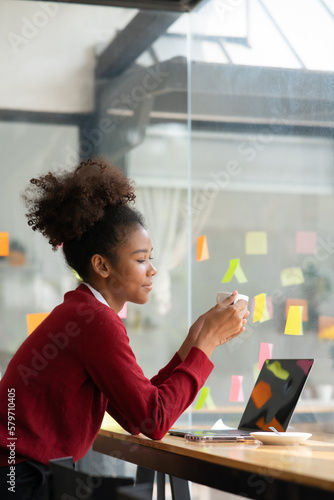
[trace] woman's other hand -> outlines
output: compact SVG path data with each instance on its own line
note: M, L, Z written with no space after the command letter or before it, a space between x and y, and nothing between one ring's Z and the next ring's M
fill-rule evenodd
M205 314L204 320L201 328L197 335L197 339L193 345L203 350L209 358L214 349L232 339L240 334L245 330L245 326L249 312L247 309L247 301L240 299L234 304L230 299L230 303L226 303L231 297L218 304Z
M203 328L207 317L214 313L217 307L217 305L208 311L201 315L193 324L190 328L187 336L184 342L178 352L183 361L191 348L196 345L199 335ZM232 294L219 304L219 309L227 308L233 304L238 292L235 290ZM249 314L247 310L247 302L245 314L243 319L246 319ZM240 332L244 330L244 327ZM230 334L235 336L235 334ZM225 340L226 342L229 338Z

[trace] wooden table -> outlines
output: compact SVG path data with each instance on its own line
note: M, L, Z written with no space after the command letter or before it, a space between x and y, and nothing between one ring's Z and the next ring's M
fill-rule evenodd
M119 429L101 429L93 446L94 450L171 476L172 493L175 477L184 481L177 481L173 497L182 500L189 498L185 485L190 481L228 492L255 499L285 500L334 499L334 435L333 442L310 439L301 445L289 446L274 446L262 445L258 442L250 444L235 443L231 444L219 443L204 446L199 444L188 443L182 438L167 435L162 441L153 441L141 435L132 436Z

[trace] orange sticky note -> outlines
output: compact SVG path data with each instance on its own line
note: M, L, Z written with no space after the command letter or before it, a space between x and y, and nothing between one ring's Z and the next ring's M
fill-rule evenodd
M297 306L290 306L287 319L284 333L288 335L303 335L302 312L303 307Z
M49 314L50 313L34 313L30 314L26 314L28 335L30 335Z
M307 323L308 319L308 302L306 299L302 299L288 298L286 302L286 318L288 317L288 313L290 306L298 306L303 307L302 321Z
M244 397L242 385L243 376L233 375L232 374L231 383L230 398L228 399L232 402L244 402Z
M125 319L127 316L127 303L126 301L122 309L121 310L118 314L120 318Z
M9 254L9 236L8 232L0 232L0 256L8 256Z
M258 370L262 370L261 369L266 359L272 359L272 356L273 344L269 343L261 343L260 345L260 349L258 365Z
M318 337L322 339L334 339L334 317L323 316L319 316L319 330Z
M197 261L209 260L209 254L206 236L204 235L197 238Z
M296 253L303 254L316 254L317 248L317 237L316 232L312 231L299 231L297 232L296 233Z

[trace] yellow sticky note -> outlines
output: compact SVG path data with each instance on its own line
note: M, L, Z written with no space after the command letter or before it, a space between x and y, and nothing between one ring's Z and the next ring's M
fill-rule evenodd
M261 323L269 320L272 319L273 315L273 308L272 297L270 296L266 296L265 304L263 313L262 318L258 321Z
M230 261L229 268L221 282L223 283L228 282L232 279L232 278L234 274L239 283L246 283L247 279L240 265L239 257L235 259L231 259Z
M245 247L246 254L259 255L267 254L268 250L267 249L267 233L263 231L250 231L246 233L245 245L246 249Z
M210 394L210 388L208 387L203 387L199 393L199 397L196 404L194 409L198 410L203 408L204 404L210 409L212 409L216 408L216 407L212 398Z
M308 301L305 299L288 298L286 301L286 317L287 319L289 308L292 306L302 306L303 308L303 314L302 319L303 323L308 321Z
M286 268L281 271L281 282L282 286L290 286L297 285L303 283L304 283L304 278L303 273L301 268L297 267L292 267L290 268Z
M253 322L256 322L262 320L266 304L266 294L262 293L254 297L255 301L254 313L253 318Z
M290 306L287 319L284 333L288 335L303 335L303 326L302 321L303 307L299 306Z
M26 314L28 335L30 335L49 314L50 313L35 313L31 314Z
M209 254L206 236L204 235L197 238L197 261L209 260Z
M9 254L9 236L8 232L0 232L0 256L8 256Z

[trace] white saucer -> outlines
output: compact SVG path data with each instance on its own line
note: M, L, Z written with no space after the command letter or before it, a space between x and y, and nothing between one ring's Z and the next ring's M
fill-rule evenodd
M288 432L280 433L280 435L276 434L273 432L252 432L251 436L260 441L264 444L275 445L293 445L301 443L308 439L312 434L308 433L296 432Z

